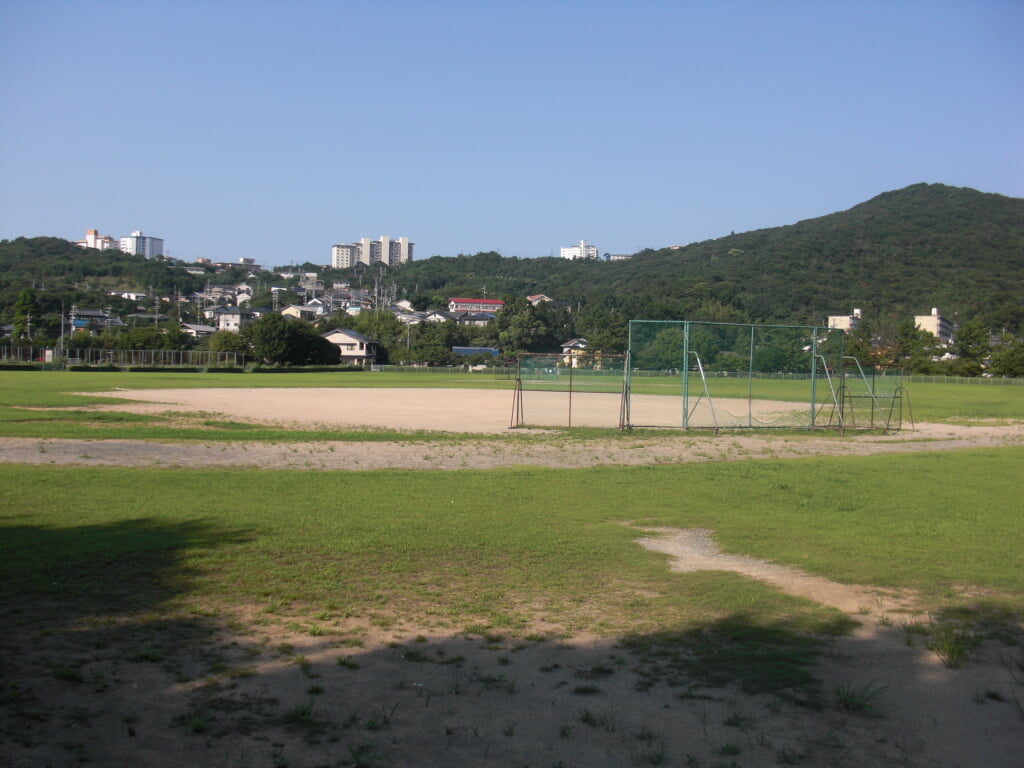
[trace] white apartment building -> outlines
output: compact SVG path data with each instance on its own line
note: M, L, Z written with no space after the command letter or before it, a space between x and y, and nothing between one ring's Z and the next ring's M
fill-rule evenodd
M119 242L115 238L104 235L102 236L98 234L98 230L92 229L88 229L86 233L85 239L76 241L76 245L85 248L92 248L100 250L115 249L119 247Z
M157 256L163 256L164 241L160 238L150 237L144 236L141 231L137 230L131 233L131 235L120 238L120 249L122 252L136 255L142 255L148 258L153 258Z
M406 237L392 238L383 235L377 241L362 237L359 242L350 244L339 244L332 246L331 257L331 267L336 268L348 268L360 263L369 266L378 263L383 263L389 266L398 266L413 261L414 244Z
M581 240L578 245L561 248L561 257L567 259L586 259L590 258L594 259L598 258L598 250L596 246L590 245L584 240Z

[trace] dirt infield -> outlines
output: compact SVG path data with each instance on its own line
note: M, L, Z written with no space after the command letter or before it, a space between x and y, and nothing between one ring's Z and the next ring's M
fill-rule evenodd
M944 424L919 424L913 429L891 434L865 433L842 435L832 429L811 433L738 432L716 435L708 431L648 430L611 439L582 436L556 440L514 440L532 430L510 429L513 392L493 390L398 389L272 389L130 390L106 393L126 400L123 404L89 408L144 413L178 413L306 429L395 429L395 440L376 441L252 442L241 432L228 451L222 441L181 443L126 440L0 438L0 463L71 464L90 466L245 467L327 470L369 470L395 468L447 470L526 466L576 468L603 465L646 465L817 456L939 451L1024 444L1024 424L993 426L960 426ZM618 427L619 396L587 393L573 398L572 424L611 428ZM526 423L553 426L568 422L568 397L561 393L533 392L524 395ZM644 414L671 424L680 419L678 398L646 396ZM418 430L458 433L459 439L433 442L429 447L406 437ZM759 403L766 414L786 405L803 409L804 404Z
M360 427L476 433L495 433L507 430L512 423L514 393L508 390L353 388L271 389L171 389L118 391L104 394L154 404L148 407L137 403L125 408L136 412L185 410L215 413L234 419L303 426ZM539 391L523 392L523 421L527 426L552 427L568 426L618 428L620 421L621 399L620 394L574 393L571 399L567 393ZM683 415L680 397L641 395L632 397L632 410L645 426L681 426ZM750 406L755 416L767 421L777 421L780 413L806 413L807 404L755 400ZM747 400L715 400L716 408L723 416L747 412ZM708 421L703 410L697 417Z

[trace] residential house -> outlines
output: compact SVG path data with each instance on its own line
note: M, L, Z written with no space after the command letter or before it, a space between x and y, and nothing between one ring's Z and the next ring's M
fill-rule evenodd
M504 307L503 300L489 299L463 298L449 298L448 311L453 313L460 312L483 312L496 313Z
M585 338L574 338L562 344L561 349L564 364L573 368L578 367L580 358L585 352L588 343Z
M299 319L314 322L323 315L324 311L322 304L295 305L290 305L284 308L280 312L281 315L295 319Z
M418 324L424 321L424 315L425 314L413 311L397 310L399 311L393 311L395 318L405 325L413 325Z
M180 327L183 332L197 340L205 338L218 330L216 327L204 324L186 323L181 323Z
M433 323L452 322L456 322L459 314L435 310L434 310L433 311L429 311L424 314L424 321Z
M90 309L80 308L76 305L72 305L67 321L69 331L87 330L94 335L98 332L115 328L123 328L127 326L121 319L105 309Z
M325 339L339 348L341 364L365 367L367 363L372 364L376 362L377 354L377 343L357 332L345 329L336 329L320 335Z
M228 307L215 307L204 311L204 317L210 321L219 330L224 331L239 332L244 324L248 322L252 317L251 313L236 306L230 306Z
M486 312L464 312L457 315L455 319L458 324L462 325L485 326L495 319L495 314Z

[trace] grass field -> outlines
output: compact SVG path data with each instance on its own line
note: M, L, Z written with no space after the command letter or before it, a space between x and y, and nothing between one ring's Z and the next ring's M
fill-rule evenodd
M455 472L317 473L259 471L201 471L4 467L4 534L0 549L0 582L22 591L93 590L98 598L112 575L107 570L82 580L98 556L117 561L118 582L135 580L113 552L132 553L125 564L164 559L159 582L174 585L181 600L292 605L297 611L340 610L370 617L382 604L432 615L449 626L525 627L525 606L573 618L570 628L609 631L661 628L741 611L766 620L816 611L762 587L729 577L708 596L709 578L668 574L658 557L629 544L639 534L622 523L713 529L725 548L792 565L845 582L919 589L936 609L955 599L963 586L986 590L988 602L1024 610L1024 540L1021 467L1024 449L1003 449L949 454L666 467ZM679 605L679 590L696 596ZM584 619L599 605L599 619ZM943 487L940 504L933 492Z
M0 675L0 752L19 766L88 762L115 765L629 765L912 765L920 753L900 740L921 725L913 715L937 702L960 696L953 722L998 727L999 742L981 726L976 737L945 729L927 763L965 743L978 764L1013 765L1014 704L1023 714L1024 681L990 682L937 682L934 667L916 688L897 662L878 671L884 643L848 637L861 617L724 570L673 573L666 557L636 543L644 528L708 529L724 551L772 561L838 582L910 594L915 607L904 612L867 601L862 615L957 666L982 642L1006 649L1024 674L1024 447L656 465L560 468L328 471L46 465L47 439L184 441L201 440L232 451L234 441L286 443L289 451L314 440L397 442L433 447L460 443L460 434L270 428L205 414L131 414L87 409L113 388L406 386L511 388L512 383L474 375L1 373L0 437L39 437L39 464L0 464ZM1024 391L1014 387L914 386L914 419L985 424L1024 420ZM546 434L474 435L478 445L656 441L656 436L596 430L552 430ZM842 639L872 660L862 675L847 657L831 693L815 671ZM768 382L773 400L803 399L802 382ZM383 647L362 647L374 632L393 639ZM882 700L889 715L866 718ZM583 648L570 655L566 644L581 637Z
M669 594L658 558L622 545L634 534L620 524L629 520L664 526L713 528L727 548L787 563L843 581L921 589L937 601L954 583L988 589L1017 605L1024 592L1024 530L1017 524L1022 508L1021 451L1010 449L955 454L663 467L445 473L407 472L324 474L260 471L239 472L3 467L5 509L18 511L6 523L34 530L116 530L144 519L147 526L220 530L247 543L182 549L175 557L195 579L195 589L209 598L218 583L247 586L246 600L264 599L242 563L252 564L268 600L300 599L312 604L327 602L306 566L345 586L344 601L365 612L373 607L360 573L394 574L371 592L393 599L427 600L429 586L413 587L409 576L420 573L424 586L443 578L464 583L466 592L445 610L457 622L478 621L474 607L489 606L490 621L515 623L516 608L510 594L550 604L559 595L610 594L603 585L629 577L660 593ZM338 439L381 440L460 439L409 433L284 430L197 416L183 424L164 416L66 410L104 400L85 393L121 388L207 387L438 386L512 386L480 375L311 374L5 373L0 373L0 435L48 437L296 441ZM941 419L1010 420L1024 418L1024 392L1016 388L921 385L914 388L915 417ZM660 613L641 600L617 618L605 611L601 622L617 628ZM798 397L806 382L768 381L776 400ZM5 564L33 571L16 553L25 549L15 536L5 536ZM778 600L750 600L771 616ZM487 562L482 568L445 565ZM278 564L269 570L264 556Z

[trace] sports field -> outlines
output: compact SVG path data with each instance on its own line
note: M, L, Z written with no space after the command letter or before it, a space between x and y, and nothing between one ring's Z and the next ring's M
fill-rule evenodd
M510 391L427 388L405 389L383 388L318 388L306 389L268 388L264 389L177 389L123 390L107 394L136 402L147 402L152 406L130 408L133 412L200 411L215 413L227 418L295 426L356 427L472 433L502 433L511 427L514 398ZM522 396L524 425L539 427L585 427L614 429L619 426L621 398L618 394L589 392L525 391ZM679 427L683 422L681 398L669 395L639 395L633 397L633 412L646 426ZM806 404L766 400L753 403L753 410L764 419L776 419L779 413L808 413ZM748 401L723 399L715 402L718 414L745 413ZM705 404L695 419L707 420Z
M0 610L3 617L0 764L205 765L589 765L1016 765L1024 729L1024 535L1023 531L1024 389L952 386L912 393L929 419L899 434L616 432L619 398L610 392L573 395L573 430L564 429L565 393L525 392L526 429L509 429L512 387L468 375L437 378L362 375L0 374ZM765 407L802 407L781 382ZM646 393L670 421L679 399Z

